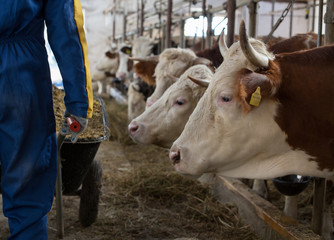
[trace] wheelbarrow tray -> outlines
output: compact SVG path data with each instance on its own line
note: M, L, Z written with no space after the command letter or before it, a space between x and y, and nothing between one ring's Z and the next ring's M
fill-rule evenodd
M92 164L101 142L109 138L109 124L105 107L103 100L100 97L94 96L94 98L99 99L103 114L103 122L105 131L105 135L96 139L81 139L79 138L77 142L73 144L69 138L65 138L65 139L60 150L61 154L62 162L62 187L64 195L74 195L76 194Z

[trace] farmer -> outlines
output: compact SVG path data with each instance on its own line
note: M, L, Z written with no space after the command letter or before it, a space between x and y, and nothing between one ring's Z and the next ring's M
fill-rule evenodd
M80 0L0 0L0 159L2 170L1 184L3 201L3 211L9 222L10 234L8 239L23 240L43 240L48 239L47 228L47 214L52 206L57 172L57 160L56 129L52 98L52 85L44 37L44 23L47 28L49 42L58 63L62 75L65 92L66 115L71 114L81 125L81 134L87 125L88 119L92 117L93 100L86 42L83 27L83 18ZM71 134L73 143L77 140L79 134ZM64 123L62 131L68 134L68 126Z

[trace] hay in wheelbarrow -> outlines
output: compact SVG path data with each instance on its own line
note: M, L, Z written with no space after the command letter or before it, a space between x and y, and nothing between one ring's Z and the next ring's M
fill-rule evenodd
M91 119L89 119L87 129L80 135L79 139L90 140L94 140L102 138L106 136L106 131L108 127L103 121L103 113L101 103L98 99L94 98L93 103L93 115ZM56 128L58 133L64 120L64 114L65 110L64 99L65 94L63 90L59 89L53 85L53 95L54 109L56 121Z

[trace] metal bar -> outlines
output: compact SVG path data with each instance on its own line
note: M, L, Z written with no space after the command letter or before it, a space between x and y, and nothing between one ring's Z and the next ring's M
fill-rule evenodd
M228 0L227 5L228 19L228 23L227 30L228 28L227 37L227 47L229 47L233 44L234 40L234 34L235 16L236 4L236 0Z
M171 47L171 33L172 17L173 1L174 0L168 0L167 17L166 35L166 47L169 48Z
M325 17L325 44L329 44L334 43L334 1L332 0L327 0L326 12Z
M248 5L249 15L249 36L255 38L256 36L256 28L257 10L257 2L252 2Z
M318 25L318 34L317 45L318 47L322 45L322 29L323 13L323 0L319 0L319 8Z
M289 37L293 36L292 35L292 31L293 21L293 2L291 7L290 14L290 20L289 33Z
M202 11L203 21L202 26L203 24L202 29L202 34L201 45L202 49L205 49L205 36L204 25L205 17L207 16L206 9L206 0L202 0Z
M271 29L273 29L274 23L274 14L272 14L271 19ZM277 1L273 0L272 1L272 12L276 11L275 10L275 2Z
M59 133L58 132L57 141L57 149L58 153L57 166L57 170L56 191L56 211L57 231L57 236L59 239L63 239L64 235L64 215L63 210L62 189L62 173L61 168L62 170L61 159L61 147L65 137Z
M140 29L140 34L138 35L143 36L144 28L144 20L145 18L144 19L145 12L144 14L145 8L144 0L141 0L141 14Z

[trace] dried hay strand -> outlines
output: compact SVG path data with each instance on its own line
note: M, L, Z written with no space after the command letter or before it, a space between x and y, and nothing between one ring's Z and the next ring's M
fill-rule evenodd
M94 140L105 137L107 135L108 127L104 124L103 119L103 112L100 101L94 98L93 101L93 115L91 119L89 119L87 129L80 135L79 140L81 139L90 140ZM53 85L53 102L54 110L56 121L56 130L58 133L64 120L64 114L65 110L64 99L65 93L63 90L59 89Z

